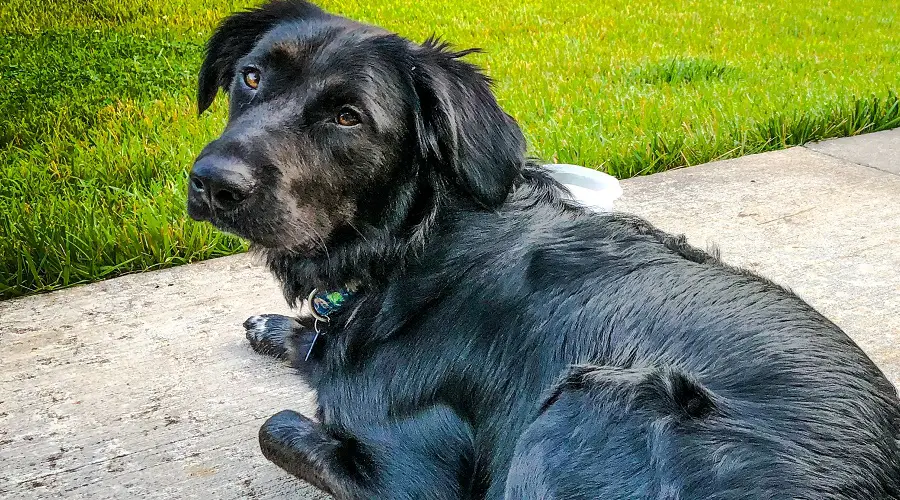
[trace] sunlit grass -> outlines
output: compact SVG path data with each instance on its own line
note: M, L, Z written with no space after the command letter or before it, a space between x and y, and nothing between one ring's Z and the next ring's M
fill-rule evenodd
M851 135L900 126L900 19L900 0L766 2L628 0L555 2L546 0L488 1L437 0L432 2L327 0L324 7L392 29L419 41L435 32L461 47L482 46L487 53L473 57L495 78L498 99L526 130L533 154L554 161L584 164L625 177L790 146L821 138ZM185 178L193 157L223 127L225 107L219 103L208 116L197 118L193 99L203 43L220 17L255 2L214 0L40 0L7 0L0 8L0 226L0 298L46 290L130 272L183 263L244 250L243 242L186 219L184 208Z

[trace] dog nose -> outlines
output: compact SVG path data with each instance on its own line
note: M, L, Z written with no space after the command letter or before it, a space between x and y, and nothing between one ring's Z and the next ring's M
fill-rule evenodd
M204 202L219 210L228 211L235 209L248 198L253 186L252 179L249 168L245 163L235 158L210 155L202 157L195 162L190 174L190 197L195 200Z

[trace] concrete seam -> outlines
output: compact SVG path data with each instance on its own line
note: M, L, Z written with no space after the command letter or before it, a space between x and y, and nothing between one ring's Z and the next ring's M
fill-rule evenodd
M799 146L808 151L815 153L850 164L866 168L875 170L881 172L900 177L900 174L886 170L870 165L854 161L844 158L828 153L810 148L806 144Z

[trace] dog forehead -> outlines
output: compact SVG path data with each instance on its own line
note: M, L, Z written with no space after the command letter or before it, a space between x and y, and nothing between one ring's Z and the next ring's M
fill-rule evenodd
M339 55L365 45L366 41L378 36L389 34L386 30L336 16L288 21L280 23L265 34L256 44L248 57L252 59L270 62L289 61L293 64L304 64L315 58L332 55Z

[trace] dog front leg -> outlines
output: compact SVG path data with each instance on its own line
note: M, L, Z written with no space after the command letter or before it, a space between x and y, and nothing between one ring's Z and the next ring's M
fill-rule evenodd
M250 317L243 324L246 331L246 336L252 348L258 353L281 359L288 359L294 368L303 369L309 352L315 344L316 333L313 327L305 325L297 318L274 314L263 314Z

